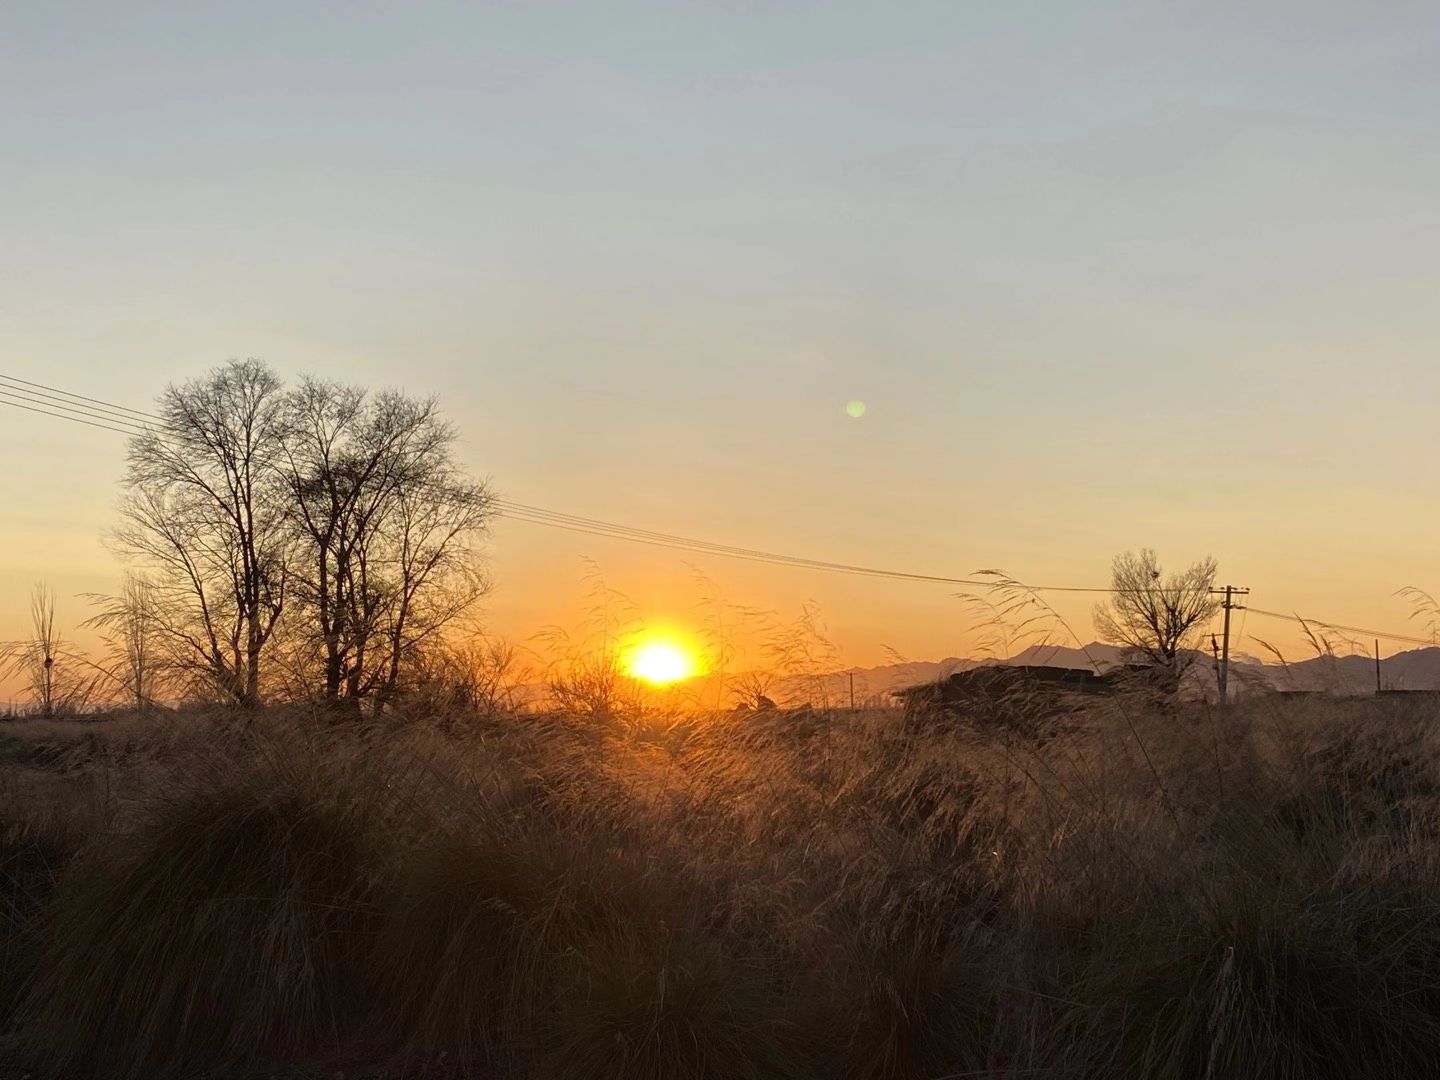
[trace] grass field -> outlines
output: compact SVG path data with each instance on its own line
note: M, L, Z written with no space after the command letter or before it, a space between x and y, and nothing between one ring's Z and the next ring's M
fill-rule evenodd
M4 1060L36 1077L294 1076L489 1077L498 1080L936 1080L966 1077L1381 1078L1425 1075L1440 1055L1440 749L1432 704L1265 698L1221 715L1202 706L1172 711L1114 699L1049 718L993 716L982 726L884 711L614 717L413 715L359 729L295 709L256 717L201 711L98 722L18 721L0 725Z

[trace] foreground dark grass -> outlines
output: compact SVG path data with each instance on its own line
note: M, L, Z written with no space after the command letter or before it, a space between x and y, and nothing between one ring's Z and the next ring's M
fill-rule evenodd
M986 725L876 713L591 718L411 716L357 730L288 710L248 723L204 713L87 726L19 723L0 728L0 901L6 1055L38 1077L142 1077L311 1075L672 1080L935 1080L965 1077L1223 1078L1424 1076L1440 1056L1440 748L1433 715L1382 702L1254 701L1226 716L1113 702L1045 721Z

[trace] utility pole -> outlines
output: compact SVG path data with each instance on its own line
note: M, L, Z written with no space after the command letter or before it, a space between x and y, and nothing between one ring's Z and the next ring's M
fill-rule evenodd
M1379 641L1377 637L1374 642L1375 673L1376 679L1376 692L1378 696L1382 689L1381 676L1381 661L1379 653Z
M1249 589L1228 585L1210 590L1213 594L1223 594L1222 608L1224 612L1222 636L1222 645L1218 680L1221 706L1225 708L1228 704L1228 678L1230 643L1231 611L1245 606L1234 602L1235 597L1249 594Z
M850 708L853 712L855 708L854 674L853 670L847 674L849 674L849 690Z

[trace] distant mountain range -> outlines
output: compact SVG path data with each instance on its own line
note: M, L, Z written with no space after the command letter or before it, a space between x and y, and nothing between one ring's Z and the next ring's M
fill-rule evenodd
M1094 642L1083 646L1033 645L1005 659L948 658L938 661L912 661L866 668L851 668L815 679L831 699L845 700L853 675L857 700L880 698L899 688L946 677L951 673L989 664L1036 665L1102 670L1122 661L1122 650L1115 646ZM1246 688L1323 691L1350 694L1372 693L1376 687L1376 666L1373 657L1355 656L1319 656L1291 663L1266 663L1252 656L1232 656L1231 683L1241 692ZM1380 660L1379 686L1388 690L1440 690L1440 647L1425 647L1399 653ZM1207 673L1213 671L1214 661L1208 654L1196 654L1197 669Z
M1270 678L1270 684L1278 689L1321 690L1349 693L1367 693L1376 690L1377 672L1374 658L1356 655L1344 656L1324 656L1286 665L1253 665ZM1379 684L1383 690L1440 690L1440 647L1425 647L1399 653L1382 659L1379 664Z

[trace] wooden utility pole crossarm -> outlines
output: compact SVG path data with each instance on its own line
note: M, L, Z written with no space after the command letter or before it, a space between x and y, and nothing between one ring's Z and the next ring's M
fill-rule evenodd
M1231 624L1231 611L1239 608L1243 609L1244 605L1235 603L1236 596L1248 596L1250 589L1226 585L1220 588L1211 589L1212 594L1223 595L1222 608L1224 613L1223 620L1222 641L1218 682L1220 700L1222 707L1228 704L1228 678Z

